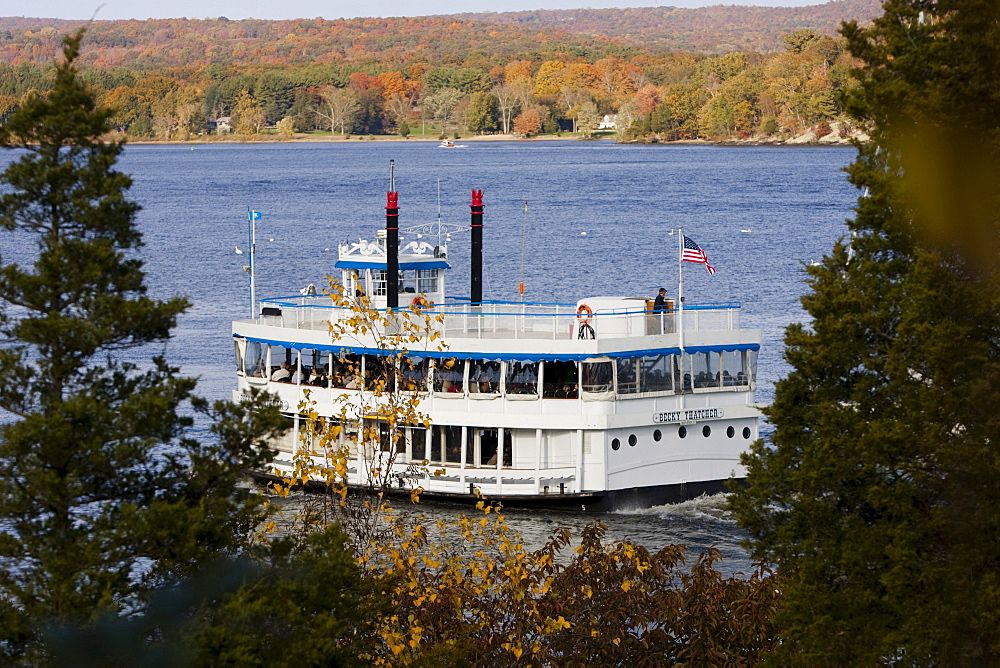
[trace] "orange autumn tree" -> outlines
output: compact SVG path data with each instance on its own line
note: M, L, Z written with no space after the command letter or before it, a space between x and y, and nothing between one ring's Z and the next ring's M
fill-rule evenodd
M527 138L533 135L541 133L541 121L537 110L533 107L525 110L514 119L514 132Z

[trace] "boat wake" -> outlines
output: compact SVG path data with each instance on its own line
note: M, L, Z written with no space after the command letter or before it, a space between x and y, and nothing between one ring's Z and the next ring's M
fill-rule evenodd
M732 525L736 523L727 509L727 494L720 493L713 495L704 495L695 499L674 504L667 504L639 510L621 511L630 514L651 515L663 519L678 519L714 522Z

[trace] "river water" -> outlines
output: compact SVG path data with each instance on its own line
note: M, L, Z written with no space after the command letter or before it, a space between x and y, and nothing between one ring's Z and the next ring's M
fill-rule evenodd
M805 291L803 264L821 258L844 233L858 194L841 171L856 155L853 148L669 146L635 146L579 141L470 142L466 148L442 149L431 143L357 141L353 143L128 146L119 167L135 179L130 196L143 207L138 219L147 246L142 250L151 296L186 295L192 302L166 349L168 360L201 379L200 392L211 399L228 398L234 383L230 322L250 312L248 280L234 246L246 250L248 207L263 212L257 224L257 297L287 296L333 272L337 243L371 237L383 225L390 160L394 160L401 228L438 220L448 223L468 225L471 188L485 190L485 298L516 299L518 282L524 280L527 300L564 301L609 294L652 297L660 286L677 293L677 239L669 230L679 226L704 249L718 274L710 277L701 265L685 263L684 292L688 303L740 301L743 326L763 330L757 401L773 399L773 383L787 371L780 348L785 325L804 319L798 300ZM722 496L641 511L601 516L613 538L630 537L651 548L683 542L695 553L715 544L726 556L726 571L748 568L739 530L726 514ZM507 518L535 545L557 526L580 527L593 516L546 511L511 510ZM456 234L449 244L449 294L468 295L468 235ZM1 249L6 259L22 257L28 246ZM429 512L449 514L457 511L444 505Z

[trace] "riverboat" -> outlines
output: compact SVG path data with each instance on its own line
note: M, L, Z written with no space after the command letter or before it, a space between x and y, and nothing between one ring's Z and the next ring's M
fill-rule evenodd
M385 228L374 239L341 244L335 266L343 299L338 303L310 288L290 297L251 300L252 318L233 322L237 376L236 401L257 387L272 392L292 427L276 444L272 475L288 475L297 454L307 448L320 460L331 453L319 451L306 404L329 424L341 422L331 446L345 453L348 484L365 487L378 477L395 491L421 490L425 498L474 499L482 495L510 505L560 506L580 510L613 510L675 502L726 490L726 481L745 477L739 456L758 436L758 412L754 399L760 331L741 328L739 303L696 304L684 303L680 281L676 297L655 305L647 298L625 295L588 296L570 304L485 300L482 295L483 191L473 191L471 210L471 282L469 298L450 298L445 288L449 264L445 243L430 243L426 228L399 229L396 193L389 193ZM386 390L408 396L421 418L394 423L377 405ZM413 318L422 328L403 345L391 332L400 330L399 318ZM361 332L352 328L360 309L372 311L381 324ZM379 433L370 447L358 433ZM678 266L685 251L680 242ZM385 370L394 370L387 385Z

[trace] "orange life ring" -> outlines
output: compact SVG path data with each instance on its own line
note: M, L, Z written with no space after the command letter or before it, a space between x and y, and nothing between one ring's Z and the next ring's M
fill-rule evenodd
M417 309L426 308L430 306L430 304L426 298L422 295L418 295L411 301L411 306Z
M593 315L593 311L589 306L585 304L581 304L578 308L576 315L577 319L584 324L589 324Z

